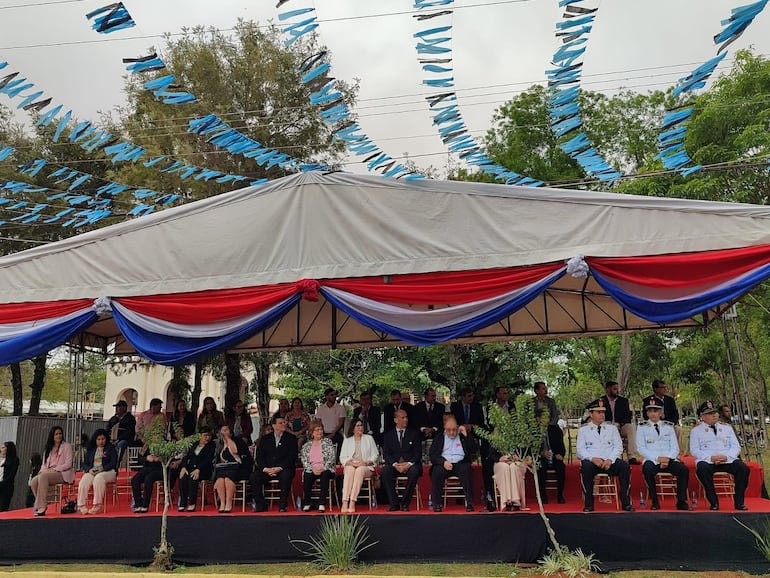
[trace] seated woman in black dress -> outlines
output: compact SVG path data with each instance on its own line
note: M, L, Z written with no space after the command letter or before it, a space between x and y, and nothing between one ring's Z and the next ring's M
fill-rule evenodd
M236 483L249 478L253 464L253 460L243 439L233 437L229 426L223 425L219 431L221 445L216 455L215 478L214 490L219 504L219 513L231 513L236 490Z
M145 447L139 459L142 466L140 470L132 477L131 482L134 505L133 513L144 513L148 512L152 497L153 486L157 482L162 482L163 476L161 458L150 453L149 448Z
M201 429L199 442L192 447L183 458L179 473L180 500L178 508L180 512L186 510L190 512L195 512L199 485L200 481L207 481L211 479L215 452L215 444L212 439L211 431L206 427Z

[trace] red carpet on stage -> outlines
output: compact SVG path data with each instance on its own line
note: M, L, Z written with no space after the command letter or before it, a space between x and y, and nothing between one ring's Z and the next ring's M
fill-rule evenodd
M579 462L567 463L565 491L566 504L557 504L554 493L549 491L549 503L544 506L547 513L582 513L583 506L579 475ZM143 514L133 514L130 508L131 496L120 496L118 502L113 505L110 486L107 499L107 513L85 516L78 513L65 515L58 513L60 508L50 505L45 517L90 518L120 517L125 516L137 517L159 515L162 508L156 513L154 499L150 507L150 512ZM770 501L760 498L763 479L761 465L747 461L751 471L745 502L751 512L770 512ZM631 491L632 502L637 511L655 513L649 511L649 502L642 509L639 504L640 493L646 496L646 488L639 465L632 466ZM690 469L689 494L695 493L697 503L694 512L709 512L709 504L702 495L700 485L695 474L693 458L683 459ZM422 508L416 511L416 503L413 499L409 514L434 514L428 507L428 497L430 493L430 479L427 466L419 482ZM186 517L220 515L214 505L210 484L207 491L207 505L202 512L199 507L195 513L177 512L175 500L169 511L172 516ZM388 512L383 490L377 490L377 497L381 500L376 509L372 509L360 499L357 506L356 514L389 515L403 515L403 512ZM532 475L528 475L526 497L528 510L516 512L499 512L500 515L519 515L537 512L537 503ZM480 466L473 466L473 495L476 512L481 511L483 504L481 500L483 485ZM32 518L32 508L27 508L0 513L0 520ZM618 512L614 502L604 504L597 498L595 502L596 512ZM295 498L302 496L301 471L298 469L294 479L293 489ZM661 500L661 512L676 512L674 499L669 497ZM720 511L734 512L732 500L726 496L720 496ZM445 511L467 515L463 504L454 503L450 500ZM262 516L279 515L276 504L267 513L253 514L247 503L246 514L250 516ZM319 516L318 512L303 513L290 506L289 511L280 515ZM242 515L241 506L239 502L228 516ZM326 512L339 513L339 507L336 503ZM72 499L76 499L76 484L71 489ZM337 481L339 491L342 480L341 475ZM688 512L677 512L684 515Z

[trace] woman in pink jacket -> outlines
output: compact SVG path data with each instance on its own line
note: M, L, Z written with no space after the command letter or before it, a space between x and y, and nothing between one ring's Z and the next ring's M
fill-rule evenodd
M62 483L70 484L74 482L75 474L73 467L73 449L71 445L63 440L63 429L59 426L53 426L50 431L43 456L43 464L39 474L32 478L30 486L35 498L35 516L44 516L46 512L48 491L49 486Z

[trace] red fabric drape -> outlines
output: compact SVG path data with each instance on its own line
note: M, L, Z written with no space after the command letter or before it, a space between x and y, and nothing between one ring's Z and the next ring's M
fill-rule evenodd
M80 299L76 300L71 300L48 302L18 303L4 304L0 305L0 323L5 324L47 319L64 316L79 310L85 309L93 304L93 299Z

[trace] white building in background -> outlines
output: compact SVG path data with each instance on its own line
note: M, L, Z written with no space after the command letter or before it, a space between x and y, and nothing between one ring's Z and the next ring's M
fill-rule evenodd
M104 411L105 419L113 415L113 404L120 400L126 400L130 412L135 414L147 410L151 399L158 398L164 401L163 411L173 412L172 398L169 386L173 376L173 368L155 364L138 357L121 356L108 360L106 364L106 382ZM223 411L225 383L216 379L209 373L203 373L201 403L206 396L214 397L218 408ZM243 379L242 390L245 391L246 379Z

